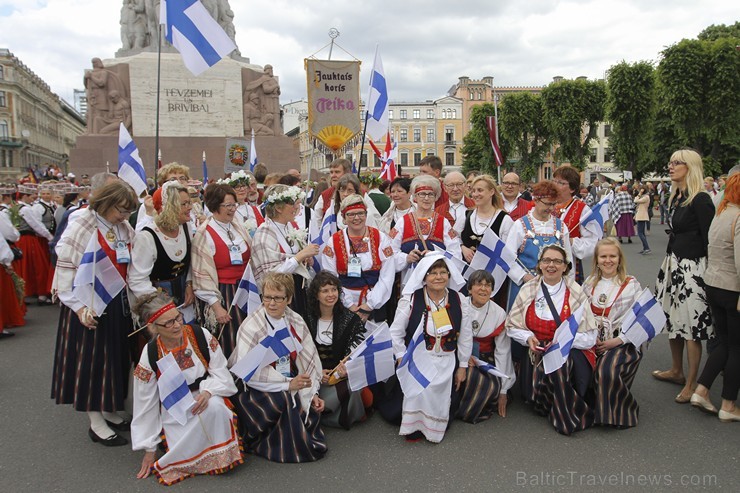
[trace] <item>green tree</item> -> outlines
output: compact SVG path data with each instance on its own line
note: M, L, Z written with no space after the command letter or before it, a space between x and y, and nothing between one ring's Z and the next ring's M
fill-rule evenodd
M550 143L548 130L544 122L542 100L541 96L526 92L508 95L502 101L499 108L499 130L501 146L508 167L515 170L519 175L522 181L529 181L537 176L537 172L548 152Z
M614 161L620 168L640 174L649 169L653 161L653 133L655 124L656 90L654 68L650 62L643 61L632 64L623 61L609 68L607 80L607 120L611 123L612 132L608 142L614 156Z
M493 173L495 169L495 161L485 121L486 117L494 115L495 109L493 103L485 103L473 107L471 113L471 125L470 129L463 139L463 144L461 151L463 158L463 173L476 170L486 173Z
M545 123L558 147L556 154L556 159L569 162L579 169L583 169L590 150L589 142L596 137L599 122L604 121L605 111L606 88L604 81L589 81L585 79L556 81L547 86L542 93Z
M712 41L722 38L730 38L728 37L740 38L740 22L737 22L729 27L723 24L717 25L712 25L703 30L697 37L699 40Z

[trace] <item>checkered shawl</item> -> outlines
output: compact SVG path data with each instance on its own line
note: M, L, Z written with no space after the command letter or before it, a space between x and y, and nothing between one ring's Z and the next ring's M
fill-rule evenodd
M607 317L611 325L611 334L603 334L605 339L617 337L621 331L621 323L624 317L628 313L641 291L641 287L638 281L633 277L628 277L627 281L627 285L619 296L613 303ZM591 298L593 290L597 282L595 276L590 276L584 283L582 287L584 291L589 299L589 303L596 304ZM594 312L596 322L601 318L599 309ZM620 287L614 287L615 291L610 296L614 296Z
M289 308L286 308L284 316L291 329L298 338L302 346L302 350L296 354L296 364L299 374L309 374L313 386L298 391L303 410L308 410L314 394L318 394L322 376L320 359L311 335L302 317ZM228 366L232 367L267 336L269 328L264 307L260 305L260 308L245 319L239 328L237 335L236 347L229 359ZM265 366L251 378L259 382L272 383L290 382L291 378L286 378L271 366Z
M525 318L528 308L535 299L538 289L542 280L542 276L538 276L523 285L517 296L509 312L506 322L506 328L525 330L531 330L531 328L527 327ZM589 299L582 287L573 280L566 276L565 279L566 286L569 290L569 299L567 300L570 305L571 313L580 307L583 303L589 303ZM596 328L595 321L591 310L585 309L583 312L583 317L578 328L578 332L587 332Z
M609 205L609 217L615 222L619 219L622 214L634 213L635 207L633 198L628 192L618 192L613 196Z
M93 234L97 234L98 228L96 215L92 209L86 208L80 214L73 223L69 223L56 247L58 258L52 285L52 292L55 296L57 292L71 291L76 273L88 243ZM134 230L126 220L116 226L127 231L129 239L134 237Z
M263 276L269 272L274 270L286 262L292 255L282 252L278 239L277 233L273 228L270 221L266 220L263 224L258 227L254 236L252 254L252 263L255 279L260 286ZM303 264L299 263L294 273L310 280L309 272Z

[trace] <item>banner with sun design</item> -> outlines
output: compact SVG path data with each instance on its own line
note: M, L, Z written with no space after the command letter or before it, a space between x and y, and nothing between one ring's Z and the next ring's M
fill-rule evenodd
M359 76L360 61L330 61L310 58L304 60L307 73L308 113L309 134L312 141L319 150L339 155L346 149L354 147L361 131Z

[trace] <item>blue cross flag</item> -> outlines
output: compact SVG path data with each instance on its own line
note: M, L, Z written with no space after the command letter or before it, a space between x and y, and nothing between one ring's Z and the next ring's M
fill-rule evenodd
M483 233L483 237L470 263L470 271L481 270L481 269L491 273L494 278L495 284L493 288L492 296L496 294L502 285L508 274L511 266L515 264L517 256L515 252L506 247L505 243L489 228Z
M351 390L356 391L389 378L395 373L395 368L390 330L388 324L383 322L359 345L353 350L349 360L345 364ZM365 326L369 327L373 323L368 321Z
M269 329L268 335L264 338L255 346L246 353L230 370L235 375L247 382L260 370L276 361L281 357L287 356L292 352L301 352L302 346L291 334L289 328L285 327L274 331Z
M138 149L123 122L121 122L119 132L118 157L118 176L132 187L138 196L147 190L146 175L143 164Z

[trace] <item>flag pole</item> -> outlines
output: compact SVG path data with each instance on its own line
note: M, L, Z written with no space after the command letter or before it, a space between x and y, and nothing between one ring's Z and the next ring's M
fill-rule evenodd
M496 145L500 148L499 135L498 123L497 106L497 95L495 90L495 86L492 85L494 105L495 132ZM501 185L501 167L497 162L497 180L500 187Z
M367 106L365 108L365 115L363 128L361 145L359 161L357 168L357 176L359 180L362 166L362 158L364 154L364 148L366 135L366 131L369 114ZM373 65L370 82L369 88L373 88L373 83L374 76L375 70ZM374 60L377 59L378 45L376 44L375 56ZM368 91L368 101L366 101L366 106L369 101L370 94Z
M162 24L158 23L157 64L157 79L156 102L155 131L155 140L154 159L155 167L154 174L156 175L159 168L159 132L160 110L160 98L161 76L161 56L162 34Z

